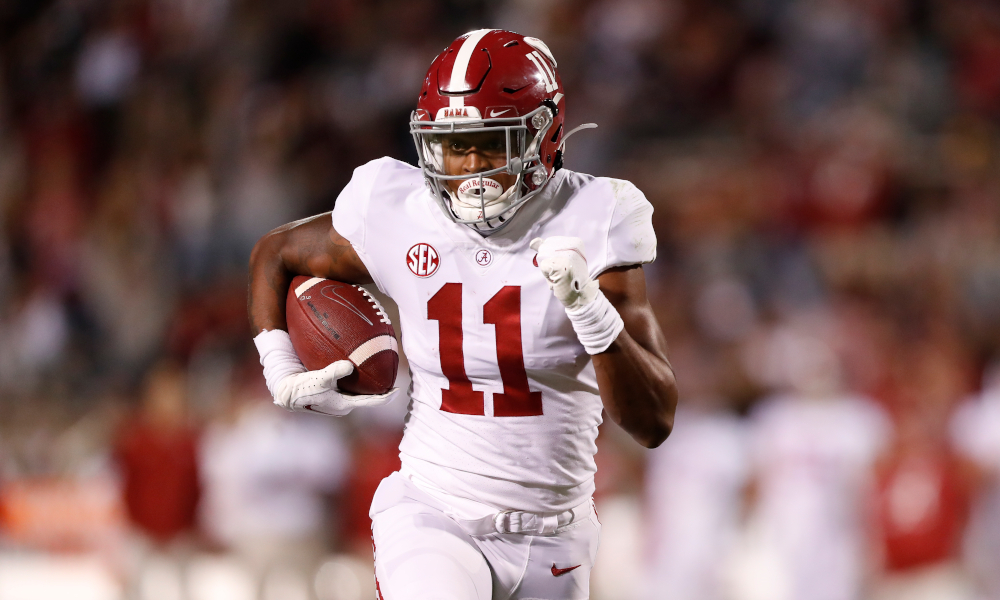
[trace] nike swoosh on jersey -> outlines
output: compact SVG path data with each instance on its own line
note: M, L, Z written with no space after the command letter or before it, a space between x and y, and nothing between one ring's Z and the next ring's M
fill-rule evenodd
M564 568L557 568L555 564L553 563L551 570L553 576L557 577L565 574L578 568L583 565L577 565L572 567Z
M510 109L505 109L501 111L490 110L490 115L489 115L491 118L499 116L504 114L505 113L510 111Z

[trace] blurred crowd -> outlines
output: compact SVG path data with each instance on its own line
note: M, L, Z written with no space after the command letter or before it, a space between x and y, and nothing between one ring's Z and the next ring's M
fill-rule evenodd
M0 13L0 598L66 597L54 572L92 582L93 598L351 600L371 594L367 504L380 478L395 468L405 402L335 420L290 415L269 406L245 316L246 264L258 236L284 222L330 209L356 166L383 155L416 162L406 124L427 65L453 38L471 29L500 26L543 39L554 52L566 91L568 125L599 123L570 141L567 168L632 180L654 204L659 258L646 269L649 296L668 339L683 394L674 432L661 449L643 451L608 424L599 438L598 504L605 526L594 582L594 599L753 600L1000 599L1000 4L987 0L231 0L7 0Z

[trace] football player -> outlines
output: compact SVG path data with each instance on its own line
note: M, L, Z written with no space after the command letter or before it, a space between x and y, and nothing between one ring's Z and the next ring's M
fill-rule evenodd
M411 368L410 407L400 451L402 469L385 479L374 496L371 511L377 588L384 600L537 598L575 600L587 599L600 528L593 506L596 439L603 410L644 447L659 446L671 431L677 395L663 337L647 299L642 265L656 258L651 205L630 182L576 173L563 168L565 99L554 56L542 41L507 31L483 29L459 37L432 62L409 125L419 156L418 168L386 157L358 167L331 212L278 227L258 241L251 258L249 313L269 390L279 406L343 415L353 408L387 402L388 396L347 396L337 392L337 380L353 371L348 360L308 373L297 358L285 330L285 299L291 277L299 274L376 286L398 304L404 349Z

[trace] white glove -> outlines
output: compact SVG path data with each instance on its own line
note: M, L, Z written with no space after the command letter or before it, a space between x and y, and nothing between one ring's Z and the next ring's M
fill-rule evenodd
M577 237L554 236L545 239L536 238L530 242L529 247L537 252L537 264L557 299L568 309L574 310L584 307L594 300L599 291L599 283L590 277L584 251L583 240Z
M389 402L399 388L394 388L384 395L344 395L337 388L337 380L350 375L355 367L349 360L337 361L318 371L307 371L296 356L287 332L281 330L263 331L254 340L260 355L266 382L275 404L292 411L307 411L333 416L344 416L357 407L377 406Z
M535 237L528 246L537 252L536 261L552 292L562 304L577 336L586 351L592 355L606 351L624 328L624 323L616 309L599 289L599 283L590 277L582 239L576 237L555 236L544 239Z
M333 416L344 416L355 408L381 405L389 401L398 389L396 387L386 394L376 395L343 395L337 388L337 380L350 375L354 369L354 365L348 360L339 360L320 370L288 375L279 382L274 392L274 403L292 411L307 411Z

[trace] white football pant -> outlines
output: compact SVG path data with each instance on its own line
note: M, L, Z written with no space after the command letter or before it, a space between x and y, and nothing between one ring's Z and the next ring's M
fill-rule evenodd
M430 504L438 503L420 501L425 495L398 472L383 480L373 500L371 515L375 561L375 572L379 600L586 600L589 596L589 581L597 550L601 525L592 506L588 516L580 518L548 535L529 535L513 533L493 533L472 536L455 520Z

